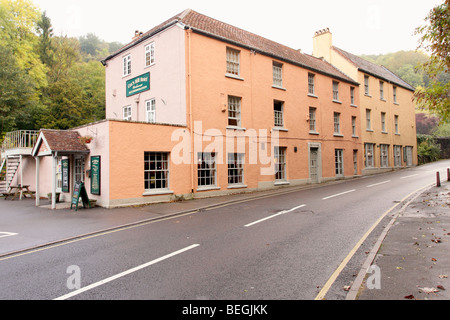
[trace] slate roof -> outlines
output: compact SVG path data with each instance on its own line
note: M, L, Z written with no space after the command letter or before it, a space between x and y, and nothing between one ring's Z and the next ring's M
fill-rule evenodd
M80 141L80 134L75 131L51 130L43 129L37 142L32 154L35 155L38 153L41 144L45 141L50 149L49 151L68 154L69 153L88 153L90 152L86 145Z
M354 65L361 71L363 72L393 83L408 90L415 91L415 88L402 79L387 68L383 66L380 66L364 59L334 46L333 45L333 49L340 54Z
M191 9L187 9L181 13L165 21L142 35L125 46L117 52L106 58L102 63L105 63L110 59L162 31L178 22L184 24L186 28L190 28L195 32L246 48L268 56L309 69L316 72L321 73L359 86L359 84L335 67L322 59L317 58L260 36L201 14Z

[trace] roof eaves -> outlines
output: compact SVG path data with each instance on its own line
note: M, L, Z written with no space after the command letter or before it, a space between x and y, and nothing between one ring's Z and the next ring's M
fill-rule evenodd
M252 50L257 53L282 61L313 71L317 73L332 77L339 80L359 86L360 84L349 77L349 79L336 75L327 72L310 66L302 63L298 61L292 60L269 52L256 47L251 46L214 34L207 31L196 28L186 24L185 28L202 35L216 39L230 44L238 46L245 49ZM339 69L330 64L333 68L342 73Z

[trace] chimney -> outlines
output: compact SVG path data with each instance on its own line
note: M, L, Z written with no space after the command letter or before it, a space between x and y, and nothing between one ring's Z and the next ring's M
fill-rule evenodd
M313 39L313 56L318 58L322 58L328 62L331 63L331 49L333 45L332 37L332 33L331 33L329 28L327 28L315 32L315 35Z
M138 30L136 30L134 35L132 39L132 41L133 41L139 38L143 35L143 32L141 32Z

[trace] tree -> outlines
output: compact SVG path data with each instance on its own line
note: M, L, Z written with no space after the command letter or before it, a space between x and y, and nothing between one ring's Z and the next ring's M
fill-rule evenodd
M39 37L40 37L39 42L39 53L42 63L46 64L47 66L51 67L53 62L53 46L52 44L53 30L50 18L47 16L45 10L37 24Z
M33 110L34 102L31 98L34 93L34 83L27 73L20 68L17 63L11 49L0 45L0 131L3 133L17 129L23 129L23 123L30 120L29 111Z
M421 35L419 42L419 47L427 51L431 56L429 62L422 65L422 69L428 74L431 80L428 87L419 87L415 93L415 98L419 106L423 109L427 109L440 117L443 122L450 122L450 82L444 83L439 79L440 75L448 73L450 68L450 0L445 0L444 3L433 8L425 19L427 24L416 29L415 34Z

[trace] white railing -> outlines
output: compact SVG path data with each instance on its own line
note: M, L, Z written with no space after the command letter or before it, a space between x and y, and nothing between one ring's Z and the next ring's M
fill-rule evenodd
M7 133L4 139L1 150L3 152L10 149L23 148L33 148L37 140L39 135L39 131L25 130L16 131Z

